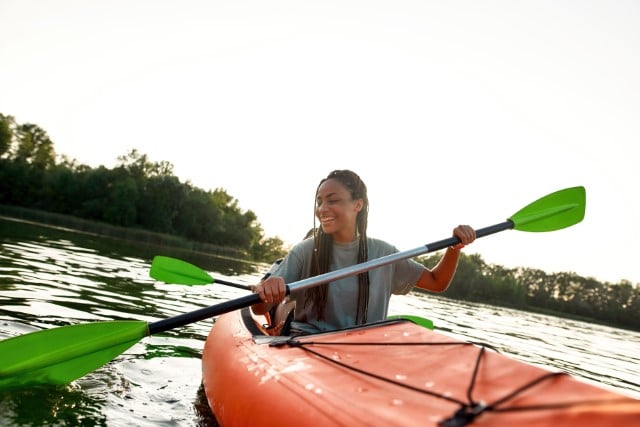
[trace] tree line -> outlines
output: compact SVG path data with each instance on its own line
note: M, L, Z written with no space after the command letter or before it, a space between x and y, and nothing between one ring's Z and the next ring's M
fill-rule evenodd
M180 181L173 173L173 165L167 161L151 162L146 155L134 149L118 158L117 166L110 169L103 166L91 168L65 156L56 156L53 142L42 128L32 123L20 124L11 116L0 114L0 204L12 205L69 215L122 227L129 227L177 236L196 242L234 249L236 253L254 261L271 260L284 254L283 241L278 237L266 237L254 211L240 209L238 201L221 188L205 190Z
M118 163L112 170L102 166L92 168L55 153L54 144L43 129L34 124L18 124L12 116L0 114L0 204L18 206L73 216L123 227L134 228L177 236L188 240L233 249L234 253L253 261L270 262L286 254L284 243L279 237L266 237L254 212L240 210L237 200L222 189L204 190L182 182L173 174L173 165L165 161L151 162L146 155L134 150L118 158ZM443 293L444 297L565 315L640 331L640 286L625 280L614 284L567 273L548 274L538 269L521 268L508 269L501 266L488 264L477 254L462 254L456 274L450 287ZM427 266L434 266L440 254L419 258Z
M640 286L624 279L617 283L601 282L589 277L583 277L571 272L547 273L539 269L520 267L510 269L494 264L488 264L477 254L461 254L457 271L450 286L442 295L450 298L501 306L556 315L563 315L582 320L640 331ZM422 259L423 264L429 267L435 265L441 255L435 254Z

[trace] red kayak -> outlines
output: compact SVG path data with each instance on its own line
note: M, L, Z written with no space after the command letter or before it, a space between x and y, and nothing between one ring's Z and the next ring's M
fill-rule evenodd
M202 362L204 388L210 407L221 426L441 426L586 426L619 427L640 425L640 400L597 387L564 373L546 370L505 356L483 345L458 340L429 329L411 320L396 319L335 332L297 337L270 336L262 324L265 318L253 316L248 308L220 316L212 328L205 345Z

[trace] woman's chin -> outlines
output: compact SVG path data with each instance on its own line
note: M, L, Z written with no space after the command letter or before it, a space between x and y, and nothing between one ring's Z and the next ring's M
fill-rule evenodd
M323 233L328 235L332 234L336 231L336 227L332 227L331 225L322 225L321 228Z

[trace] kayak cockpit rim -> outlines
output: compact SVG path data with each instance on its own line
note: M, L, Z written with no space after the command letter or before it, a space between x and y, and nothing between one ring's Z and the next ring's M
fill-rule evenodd
M242 320L246 329L251 333L254 343L261 345L279 345L291 340L293 336L273 336L264 334L263 329L258 326L257 320L253 315L249 307L241 309ZM394 324L406 322L414 323L423 327L425 322L430 323L427 319L420 318L413 316L393 316L388 319L336 330L295 336L296 339L301 339L324 336L349 331L356 331L386 324Z

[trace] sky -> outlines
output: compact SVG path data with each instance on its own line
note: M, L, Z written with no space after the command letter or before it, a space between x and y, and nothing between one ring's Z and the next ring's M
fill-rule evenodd
M203 189L224 188L244 209L255 212L266 235L293 245L312 227L315 187L332 169L354 169L369 187L369 233L405 251L449 237L455 224L467 224L479 228L503 222L521 208L547 194L567 187L584 186L587 194L586 219L573 227L544 234L510 230L479 239L464 251L481 255L487 263L577 274L613 283L623 280L640 283L638 252L640 206L637 146L640 139L640 4L637 0L438 1L422 0L259 1L253 0L0 0L0 113L13 116L18 123L35 123L47 132L58 152L89 166L115 167L118 158L135 148L154 162L169 161L180 180Z

